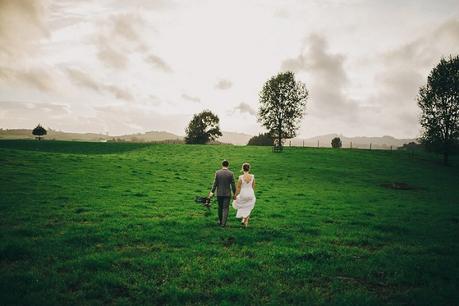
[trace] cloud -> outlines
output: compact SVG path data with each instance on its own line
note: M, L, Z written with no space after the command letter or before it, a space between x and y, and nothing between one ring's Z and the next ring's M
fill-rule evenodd
M115 96L116 98L127 101L133 101L134 99L133 95L126 89L122 88L112 85L103 85L103 89Z
M140 35L138 33L137 27L142 26L145 24L144 20L140 16L136 14L119 14L117 15L113 15L110 19L112 23L112 30L111 34L113 34L117 36L122 37L127 40L133 42L141 43Z
M290 14L288 10L284 8L279 8L274 11L274 17L285 19L288 19L290 16Z
M459 54L459 19L447 21L436 28L431 32L421 36L414 40L398 48L386 52L381 55L382 64L384 68L376 77L377 82L384 87L384 91L388 91L404 96L413 96L413 90L417 90L426 80L426 74L439 62L441 57Z
M220 79L215 86L216 89L225 90L230 89L233 85L233 84L230 80L224 79Z
M73 83L79 86L84 87L91 89L95 91L101 91L101 86L92 78L87 74L79 70L71 68L68 68L64 70L68 76Z
M168 73L172 72L172 69L163 59L156 55L152 54L151 54L145 58L145 61L150 64L155 68L157 68L163 71Z
M94 43L97 48L97 58L108 67L122 70L127 68L129 61L129 55L135 52L147 50L147 48L143 42L139 33L140 29L144 26L145 22L139 14L117 14L111 15L99 24L97 35L93 39Z
M99 25L98 32L93 41L97 48L97 58L108 67L119 70L124 70L128 67L130 59L130 55L138 53L145 55L143 60L154 68L169 73L173 70L166 61L159 56L153 53L143 39L141 34L146 24L142 16L136 13L129 13L125 14L118 14L112 15Z
M121 106L106 105L95 108L97 114L96 116L101 130L108 131L112 135L118 135L127 133L144 132L154 130L167 130L179 134L183 134L186 124L190 120L189 116L181 115L163 115L155 112L150 109L146 109L133 105L132 107L128 108Z
M55 81L51 74L48 70L42 68L20 69L12 69L5 67L0 67L0 80L13 84L23 85L24 84L44 92L48 92L56 88Z
M33 128L36 124L41 123L47 126L48 120L58 121L62 120L64 117L71 116L68 106L63 104L45 103L36 103L21 101L0 101L0 118L2 122L2 127L17 128Z
M346 95L345 91L349 81L348 77L344 68L345 57L340 54L333 54L328 51L328 45L325 37L317 34L312 34L305 40L303 50L297 57L284 60L281 65L281 70L285 71L287 70L299 73L305 73L311 76L311 84L306 84L310 91L311 113L314 109L315 114L320 116L339 117L347 120L354 119L358 107L356 103Z
M33 110L41 110L47 112L55 112L61 114L69 113L68 105L61 104L47 103L36 103L21 101L10 101L0 101L1 109L5 110L15 110L22 111L26 109Z
M196 97L190 96L186 94L182 94L181 97L185 100L186 100L196 103L200 103L201 101L202 100L198 97Z
M154 130L165 130L182 135L184 131L186 124L191 119L191 115L164 115L140 106L132 105L128 108L123 105L116 106L112 105L101 106L93 108L95 115L88 117L87 112L81 114L72 109L68 105L62 104L33 102L23 101L11 101L0 101L0 119L2 123L2 128L34 128L39 122L46 128L51 128L54 130L61 130L69 132L96 132L103 133L108 132L112 135L117 135L131 133L144 132Z
M108 37L101 36L96 39L98 40L96 44L98 48L97 57L99 60L109 67L116 69L125 69L128 65L129 59L125 52L119 50L119 48L117 49L110 44Z
M134 0L126 1L112 0L111 3L114 6L118 6L123 9L127 9L131 8L142 9L152 10L156 11L161 10L172 8L174 8L176 5L175 1L167 0L151 0L147 1L143 0Z
M99 83L88 74L85 73L80 70L75 69L71 68L66 68L65 72L71 81L78 86L93 90L94 91L102 93L109 93L119 99L130 101L134 100L133 95L126 89L118 87L114 85Z
M411 135L417 132L419 128L417 116L419 112L416 99L420 87L427 82L427 77L433 67L437 65L441 57L446 57L450 55L459 54L459 19L453 19L445 22L432 30L397 48L378 55L380 58L383 69L378 72L375 76L375 93L369 98L370 103L381 110L380 116L386 118L384 129L389 130L395 127L406 134L411 131Z
M157 106L161 104L161 99L158 97L154 95L150 95L149 94L148 99L146 102L148 106L148 104L150 105Z
M256 116L256 112L249 104L242 102L240 104L236 106L233 110L233 112L239 111L241 113L247 113L253 116Z
M19 58L37 53L37 43L40 39L47 38L49 34L47 27L47 21L49 1L43 0L0 0L0 62Z

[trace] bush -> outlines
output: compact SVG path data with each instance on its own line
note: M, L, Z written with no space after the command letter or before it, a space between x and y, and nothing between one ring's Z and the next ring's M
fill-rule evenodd
M340 138L339 137L335 137L334 139L333 137L331 144L333 148L340 148L342 147L342 143Z
M254 136L249 140L247 145L260 146L273 146L274 144L274 142L272 138L269 134L270 133L263 133L256 136Z

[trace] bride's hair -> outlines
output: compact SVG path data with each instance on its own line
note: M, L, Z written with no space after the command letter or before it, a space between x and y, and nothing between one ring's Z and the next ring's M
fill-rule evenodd
M250 164L248 163L243 163L242 167L242 171L244 172L248 172L250 169Z

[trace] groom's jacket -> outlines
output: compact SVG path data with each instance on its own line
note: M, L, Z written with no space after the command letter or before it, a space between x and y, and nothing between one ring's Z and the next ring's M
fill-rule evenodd
M215 190L217 190L217 196L221 196L230 197L231 195L231 190L234 194L236 190L236 189L233 172L227 169L221 169L216 172L215 177L215 178L212 189L212 193L215 193Z

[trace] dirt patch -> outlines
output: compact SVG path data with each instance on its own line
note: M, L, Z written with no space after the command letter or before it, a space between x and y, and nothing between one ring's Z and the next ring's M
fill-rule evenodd
M403 190L414 190L421 189L421 188L411 185L407 183L401 182L395 182L391 183L384 183L379 186L390 189Z
M234 237L229 237L225 239L226 238L221 237L222 242L225 247L229 247L235 243L236 242L236 238Z

